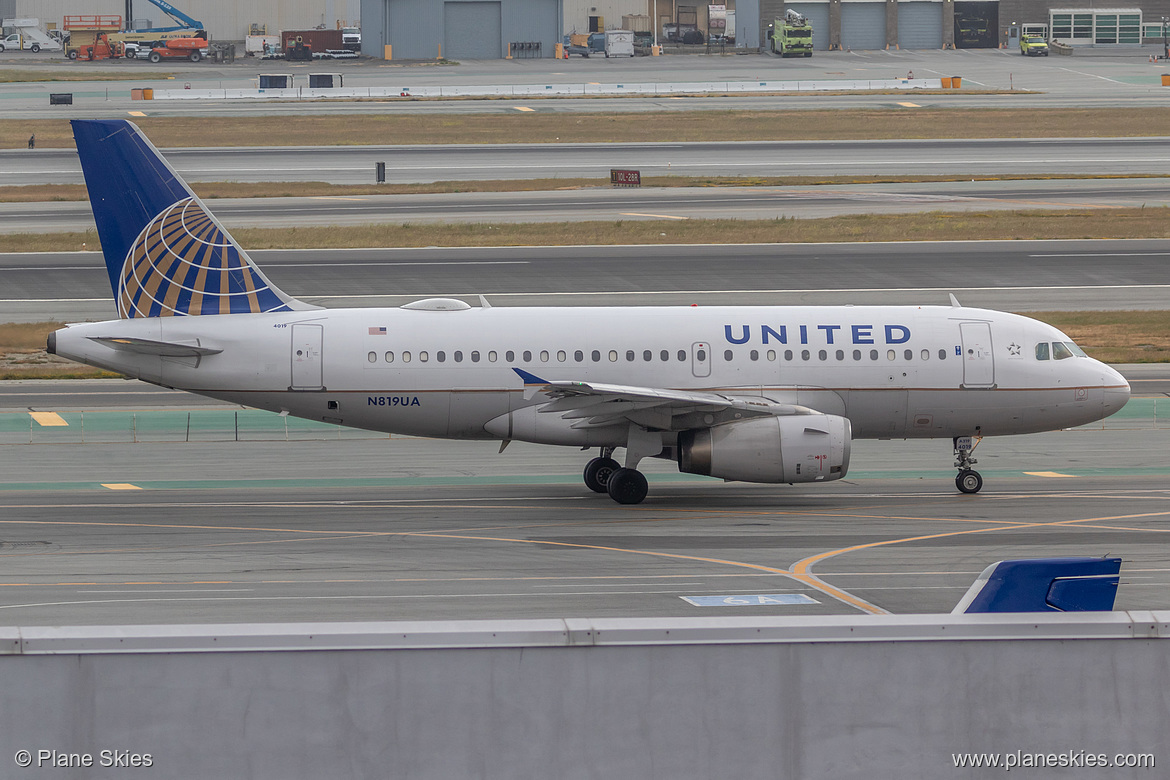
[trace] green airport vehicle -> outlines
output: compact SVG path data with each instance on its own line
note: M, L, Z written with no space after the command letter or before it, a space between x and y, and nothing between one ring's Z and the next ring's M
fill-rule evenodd
M771 51L783 57L796 56L812 57L813 47L812 39L813 29L811 23L806 17L789 8L784 18L775 20L770 26L770 31L768 36Z

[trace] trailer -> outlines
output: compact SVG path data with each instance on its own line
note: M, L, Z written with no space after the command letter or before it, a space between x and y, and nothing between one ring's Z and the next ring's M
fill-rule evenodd
M4 28L12 28L16 30L0 42L0 52L9 49L38 53L43 50L48 51L62 51L62 43L40 29L39 19L21 18L5 19L2 22Z
M324 52L328 50L339 50L344 49L342 31L337 29L311 30L294 30L282 31L280 36L283 50L287 57L292 52L299 49L310 49L310 55L307 59L311 58L311 52Z

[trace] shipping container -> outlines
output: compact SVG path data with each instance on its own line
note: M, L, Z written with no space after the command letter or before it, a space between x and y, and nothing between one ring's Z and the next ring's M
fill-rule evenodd
M342 38L342 31L338 29L327 29L323 30L311 29L313 30L282 31L280 36L283 50L286 54L299 43L315 52L324 52L328 50L339 50L344 48Z

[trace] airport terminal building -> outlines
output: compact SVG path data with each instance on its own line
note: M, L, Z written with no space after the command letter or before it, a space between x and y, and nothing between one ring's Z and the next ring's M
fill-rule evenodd
M812 20L815 50L917 49L1014 47L1023 25L1044 27L1049 39L1072 46L1133 47L1162 41L1164 17L1170 17L1170 0L1146 0L1140 4L1093 5L1092 0L753 0L727 0L720 4L700 4L682 0L385 0L362 0L363 47L366 54L401 59L446 57L453 59L499 58L507 56L512 42L541 42L540 56L553 57L555 43L568 33L587 33L638 25L664 43L679 30L694 28L706 39L720 28L711 22L718 18L734 28L735 47L753 48L765 45L766 26L792 8Z
M710 36L725 32L739 49L764 47L768 25L792 8L812 21L814 50L928 49L1013 47L1024 25L1041 27L1049 39L1072 46L1131 47L1162 42L1164 18L1170 18L1170 0L1123 1L1063 0L725 0L721 3L700 3L693 0L259 0L244 5L230 0L179 0L174 7L203 22L214 40L241 41L254 24L265 26L271 34L283 29L332 28L361 23L364 53L373 57L399 59L495 59L513 55L551 57L565 34L601 32L629 27L668 47L689 31L697 32L705 46ZM126 14L126 0L0 0L0 18L40 18L43 24L61 27L63 15ZM134 15L160 27L174 23L147 0L140 0L132 5ZM512 43L528 44L518 50Z

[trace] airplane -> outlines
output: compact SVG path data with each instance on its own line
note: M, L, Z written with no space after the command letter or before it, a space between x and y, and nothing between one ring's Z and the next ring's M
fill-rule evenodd
M1058 329L1021 315L961 306L952 294L949 306L491 307L482 295L479 307L451 298L426 298L395 308L325 309L288 296L268 279L137 127L126 120L74 120L72 124L119 319L70 325L49 335L48 352L141 380L259 409L380 432L463 439L520 441L600 450L583 469L585 486L622 504L638 504L648 496L647 479L637 468L645 457L675 460L681 472L737 481L764 483L828 482L846 477L853 438L951 438L960 493L976 494L984 484L972 453L982 437L1049 431L1097 421L1124 407L1131 389L1119 372L1090 357Z

